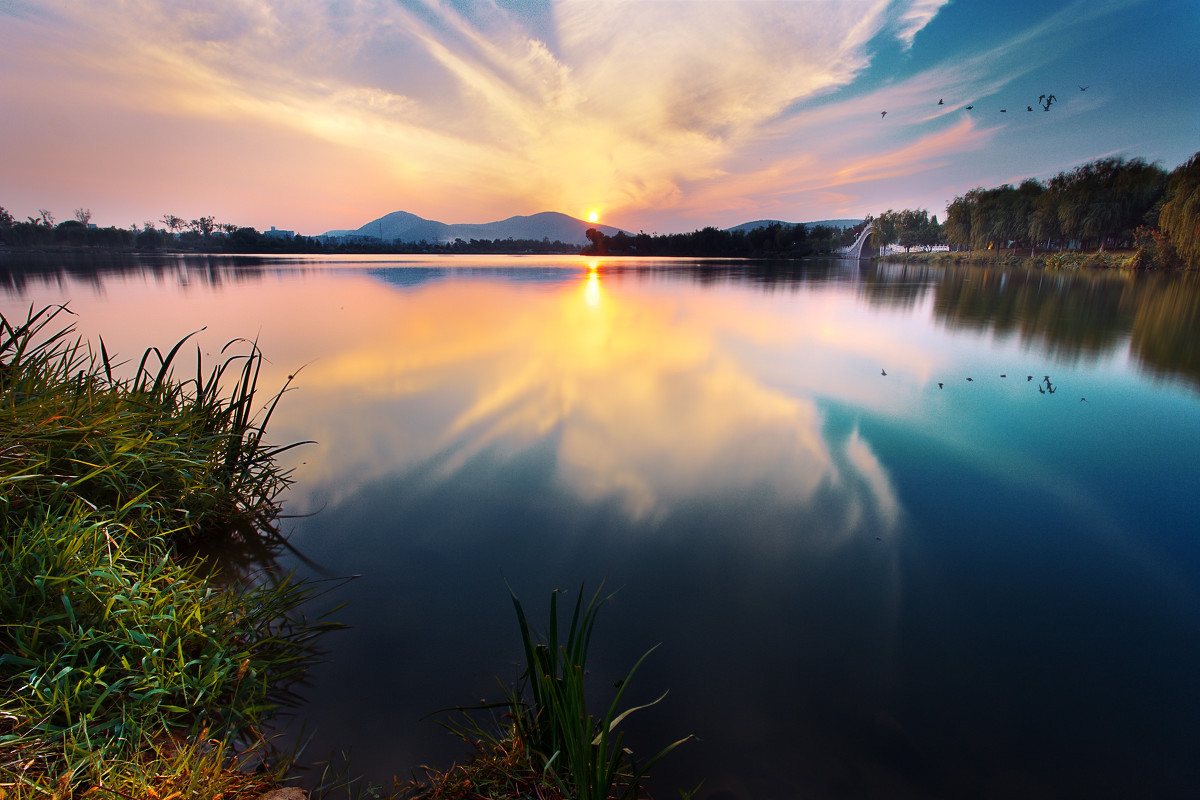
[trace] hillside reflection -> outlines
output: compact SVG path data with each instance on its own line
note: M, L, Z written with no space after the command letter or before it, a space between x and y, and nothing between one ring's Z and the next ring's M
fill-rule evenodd
M1192 272L1132 273L1104 270L1047 271L960 266L950 267L884 262L861 262L831 259L814 259L801 261L763 262L729 261L654 263L643 266L629 260L601 267L618 276L636 276L644 280L687 277L702 285L742 285L772 291L830 282L856 284L863 299L876 308L912 309L931 297L933 317L952 330L966 330L1002 336L1016 336L1026 347L1040 349L1067 363L1119 353L1128 341L1131 358L1146 372L1158 378L1180 378L1200 390L1200 276Z
M65 251L39 254L11 254L0 258L0 292L19 298L29 292L52 287L60 287L70 282L84 283L97 293L103 293L106 284L113 280L127 281L130 277L141 277L150 283L218 287L225 284L260 280L266 274L276 270L281 262L254 256L193 255L172 254L141 255Z
M853 284L866 303L880 309L912 309L929 301L935 320L949 328L1018 339L1027 348L1037 348L1065 362L1092 360L1121 352L1127 345L1130 355L1146 374L1165 379L1180 379L1200 390L1200 276L1185 272L1137 274L1108 271L1048 271L959 266L950 267L831 259L772 261L661 259L602 259L595 263L599 274L613 281L689 280L703 286L744 286L767 292L790 292L816 284ZM105 254L70 251L40 254L0 254L0 292L15 298L72 283L83 283L102 296L108 282L140 277L149 284L210 287L251 283L281 272L360 268L389 285L409 289L454 278L487 276L513 282L562 283L589 263L569 257L525 262L502 257L385 259L285 258L250 256Z
M1017 335L1025 346L1038 347L1063 360L1093 359L1119 350L1128 340L1130 356L1143 370L1158 377L1179 377L1200 389L1200 277L1192 273L1152 274L1089 272L1001 271L975 268L946 270L935 286L934 314L951 329L970 329L1006 336Z

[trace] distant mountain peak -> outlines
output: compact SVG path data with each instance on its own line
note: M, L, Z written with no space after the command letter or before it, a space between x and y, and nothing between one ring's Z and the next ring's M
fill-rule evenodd
M757 220L743 223L724 229L729 232L736 231L748 232L755 229L777 224L783 226L805 225L808 230L820 225L836 229L853 227L863 221L861 218L845 218L843 219L832 219L803 222L790 222L782 220Z
M514 239L560 241L570 245L587 245L586 231L592 227L611 237L622 230L618 228L585 221L560 212L547 211L526 215L515 215L499 221L484 223L459 223L451 224L427 219L403 210L396 210L377 218L354 230L329 230L322 236L333 237L353 236L375 241L415 243L419 242L446 243L459 239L496 240ZM839 228L853 227L863 220L848 218L799 223L780 220L757 220L724 229L728 231L747 231L776 224L788 226L803 224L810 229L818 225Z
M569 244L584 245L588 243L585 233L589 228L595 228L611 236L621 230L614 227L590 223L559 212L541 212L530 215L519 215L495 222L475 224L451 224L425 219L409 212L398 210L384 215L352 231L328 231L325 236L355 236L391 242L451 242L457 239L499 240L516 239L560 241Z

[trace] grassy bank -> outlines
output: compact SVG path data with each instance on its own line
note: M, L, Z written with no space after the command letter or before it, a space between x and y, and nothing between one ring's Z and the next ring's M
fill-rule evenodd
M1022 267L1057 270L1062 269L1108 269L1139 270L1159 268L1157 264L1148 261L1143 250L1126 250L1095 252L1073 251L1037 251L1004 249L995 250L916 252L895 254L884 256L879 260L942 265L967 264L991 266Z
M262 404L256 386L262 357L253 342L230 342L222 362L204 372L198 349L195 378L176 379L171 368L187 339L166 353L151 347L126 379L101 342L95 350L75 337L69 310L51 306L14 321L0 317L0 798L65 797L103 791L114 797L212 797L215 788L227 797L258 790L273 778L230 770L232 756L255 740L257 727L287 700L287 687L301 676L327 623L302 619L296 610L314 589L271 570L278 496L290 481L274 460L283 449L264 444L263 431L282 392ZM208 548L231 554L241 567L259 566L253 574L225 572L197 553Z

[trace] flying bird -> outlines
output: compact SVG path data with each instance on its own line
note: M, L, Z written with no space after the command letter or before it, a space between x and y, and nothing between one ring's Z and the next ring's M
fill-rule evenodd
M1057 98L1051 94L1049 95L1041 95L1039 98L1039 102L1042 106L1044 111L1048 111L1051 104L1056 102Z
M1090 86L1091 85L1087 86L1081 86L1079 87L1081 92L1084 91L1086 91Z
M939 105L943 105L943 99L939 99L938 104Z
M943 388L943 384L942 382L938 382L939 389L941 389Z
M881 374L882 376L886 376L887 374L885 369L881 369Z
M1006 113L1006 109L1000 109L1000 113Z
M1032 111L1032 107L1031 106L1027 106L1027 111L1031 112Z
M973 381L973 378L969 377L967 377L966 380L969 381Z
M882 111L881 114L881 118L884 117L886 117L887 111Z
M973 105L969 106L967 106L966 105L965 110L971 110L973 109Z

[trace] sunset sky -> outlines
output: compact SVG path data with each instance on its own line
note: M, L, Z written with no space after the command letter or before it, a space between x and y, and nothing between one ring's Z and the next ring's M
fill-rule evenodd
M798 221L865 216L891 208L923 208L942 218L947 202L971 189L1049 176L1106 155L1140 157L1172 170L1200 148L1200 1L1186 0L491 0L0 0L0 204L20 220L47 208L60 222L84 206L101 226L156 222L165 214L313 234L358 226L395 209L450 223L493 221L517 214L557 211L634 231L665 233L769 218ZM1046 111L1037 102L1050 93L1057 99Z

